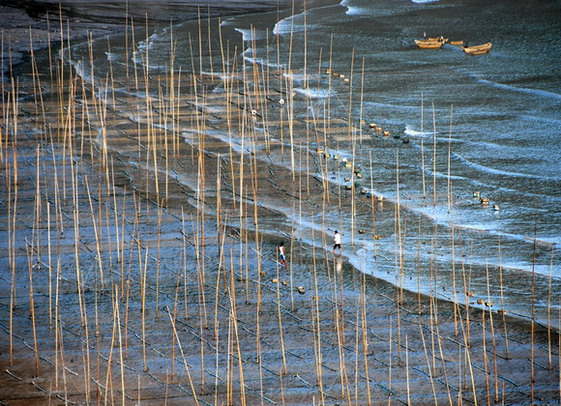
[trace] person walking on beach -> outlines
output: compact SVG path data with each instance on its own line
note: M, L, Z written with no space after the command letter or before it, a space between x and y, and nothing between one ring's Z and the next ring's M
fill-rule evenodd
M336 229L334 235L333 239L334 243L332 254L335 254L335 250L338 249L340 250L340 253L342 253L342 242L341 233L340 235Z
M278 257L279 257L279 261L284 268L288 267L288 264L286 260L286 250L283 242L282 241L277 249Z

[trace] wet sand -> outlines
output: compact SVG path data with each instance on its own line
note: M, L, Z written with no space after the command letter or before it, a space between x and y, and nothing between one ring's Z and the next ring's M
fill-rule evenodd
M91 35L95 38L124 31L127 16L139 26L151 25L163 22L178 22L203 18L234 15L244 13L266 11L273 9L290 7L292 2L288 0L239 1L235 0L201 1L168 0L164 1L136 0L120 0L96 2L73 0L22 0L15 2L3 2L0 6L0 30L2 37L2 71L10 71L9 64L16 65L27 59L30 49L39 50L61 41L61 22L64 29L64 40L71 41L86 39ZM302 7L302 1L295 1L296 10ZM313 4L315 0L310 0L307 4Z
M361 273L346 264L343 257L310 246L288 229L276 230L288 244L289 268L284 270L276 261L275 248L281 239L259 231L273 227L283 214L258 203L291 201L295 207L302 204L320 211L325 193L335 200L347 192L314 179L296 178L274 159L268 164L231 150L229 145L199 131L206 128L220 131L232 123L254 123L250 108L239 102L248 91L239 77L234 91L237 103L228 103L213 91L219 83L212 77L185 75L179 115L167 114L162 105L144 106L137 124L126 117L142 103L137 99L118 99L103 105L92 96L88 83L69 83L62 90L43 73L40 103L30 74L22 75L18 108L6 97L2 114L2 257L0 330L1 402L8 405L49 404L351 404L557 404L560 398L559 333L496 312L497 304L478 309L469 307L476 300L465 293L465 306L405 292ZM272 157L290 160L285 142L252 133L247 143L267 144ZM148 123L166 119L190 123L194 135L168 134ZM144 79L115 78L132 91L145 88ZM252 100L268 103L283 96L274 89L266 95L254 95ZM311 236L327 248L332 243L329 234ZM352 197L342 198L342 208L349 211ZM205 92L193 97L193 82ZM380 213L395 211L386 202ZM311 160L322 166L321 154Z

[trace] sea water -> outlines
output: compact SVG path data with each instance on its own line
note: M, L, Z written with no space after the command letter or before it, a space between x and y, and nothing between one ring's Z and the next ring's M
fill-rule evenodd
M279 11L224 19L220 24L228 55L235 55L249 65L255 63L271 69L285 68L301 108L293 110L296 119L322 116L328 104L331 118L349 119L373 140L358 146L353 157L350 144L330 145L330 150L367 169L373 161L373 180L366 185L383 200L401 204L399 209L424 225L409 224L409 233L388 235L378 241L355 234L350 245L349 213L329 213L321 220L316 213L304 213L293 220L290 206L275 205L298 230L294 235L311 244L319 245L310 230L325 232L319 225L324 221L343 232L345 256L360 270L411 290L465 303L465 291L457 285L469 278L469 288L517 315L546 321L546 307L556 314L560 303L561 183L561 66L558 62L561 49L561 2L456 1L386 0L346 0L341 3L332 2L294 14ZM147 64L155 71L168 69L171 43L176 46L175 68L223 75L217 37L199 42L197 33L207 34L207 26L193 21L159 28L146 39L137 40L137 52L129 54L130 63ZM426 35L444 37L474 45L491 41L494 47L489 54L473 56L463 53L461 47L447 44L440 50L418 50L413 41ZM126 64L122 38L112 38L110 51L105 40L93 43L95 55L107 55L96 62L96 76L106 77L109 61L115 69ZM390 137L375 136L365 123L374 122L392 133ZM351 85L325 74L327 68L352 78L353 94L350 98ZM86 45L73 47L75 62L89 59ZM442 243L459 235L463 236L461 248ZM368 230L371 219L356 219ZM481 205L479 197L489 198L490 205ZM380 215L394 218L394 213L380 210ZM330 182L343 182L334 176Z

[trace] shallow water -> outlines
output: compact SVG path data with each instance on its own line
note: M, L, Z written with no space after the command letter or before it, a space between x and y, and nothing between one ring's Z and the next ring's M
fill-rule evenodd
M533 301L536 318L544 323L548 305L556 314L560 300L561 186L561 67L558 63L561 2L487 3L475 0L457 2L392 0L383 2L351 0L325 6L292 16L278 12L230 18L222 22L223 48L229 62L257 63L265 69L285 68L287 81L270 83L275 89L290 83L294 88L294 115L297 120L330 118L354 122L353 134L367 139L355 145L354 162L369 174L371 156L373 177L362 183L389 202L399 202L401 219L408 230L399 232L394 205L376 205L378 228L385 233L379 241L350 232L350 212L333 211L322 216L308 211L294 218L291 203L275 202L274 197L262 201L287 215L287 224L294 222L296 237L315 245L326 246L310 232L327 233L338 227L344 235L345 255L357 268L409 289L464 302L466 288L520 316L530 317ZM205 21L200 25L192 22L159 29L146 40L137 39L138 52L125 53L123 38L102 39L93 44L97 82L107 77L110 65L117 77L125 66L126 55L139 65L148 64L154 73L169 71L171 43L176 47L174 69L224 75L216 21L209 30ZM425 34L467 41L472 45L492 40L494 47L488 55L466 56L459 47L447 44L440 50L417 50L413 40ZM307 145L308 135L294 133L294 143L314 151L318 146L352 160L353 143L345 141ZM84 77L90 74L89 60L87 45L73 47L73 57ZM377 136L359 121L374 122L393 133L390 137ZM356 227L372 228L372 217L367 213L357 214ZM353 83L325 74L327 68L345 74ZM290 162L275 156L262 156L290 169ZM329 181L344 184L344 176L333 170ZM481 205L474 192L491 200L488 206ZM231 134L216 134L216 138L230 139ZM241 149L234 136L232 144Z

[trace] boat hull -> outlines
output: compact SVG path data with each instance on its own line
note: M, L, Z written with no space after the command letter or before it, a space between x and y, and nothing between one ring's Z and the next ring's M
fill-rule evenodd
M488 43L476 46L469 47L465 46L463 47L463 51L467 54L474 55L478 55L488 53L492 48L492 44L493 43L489 42Z

